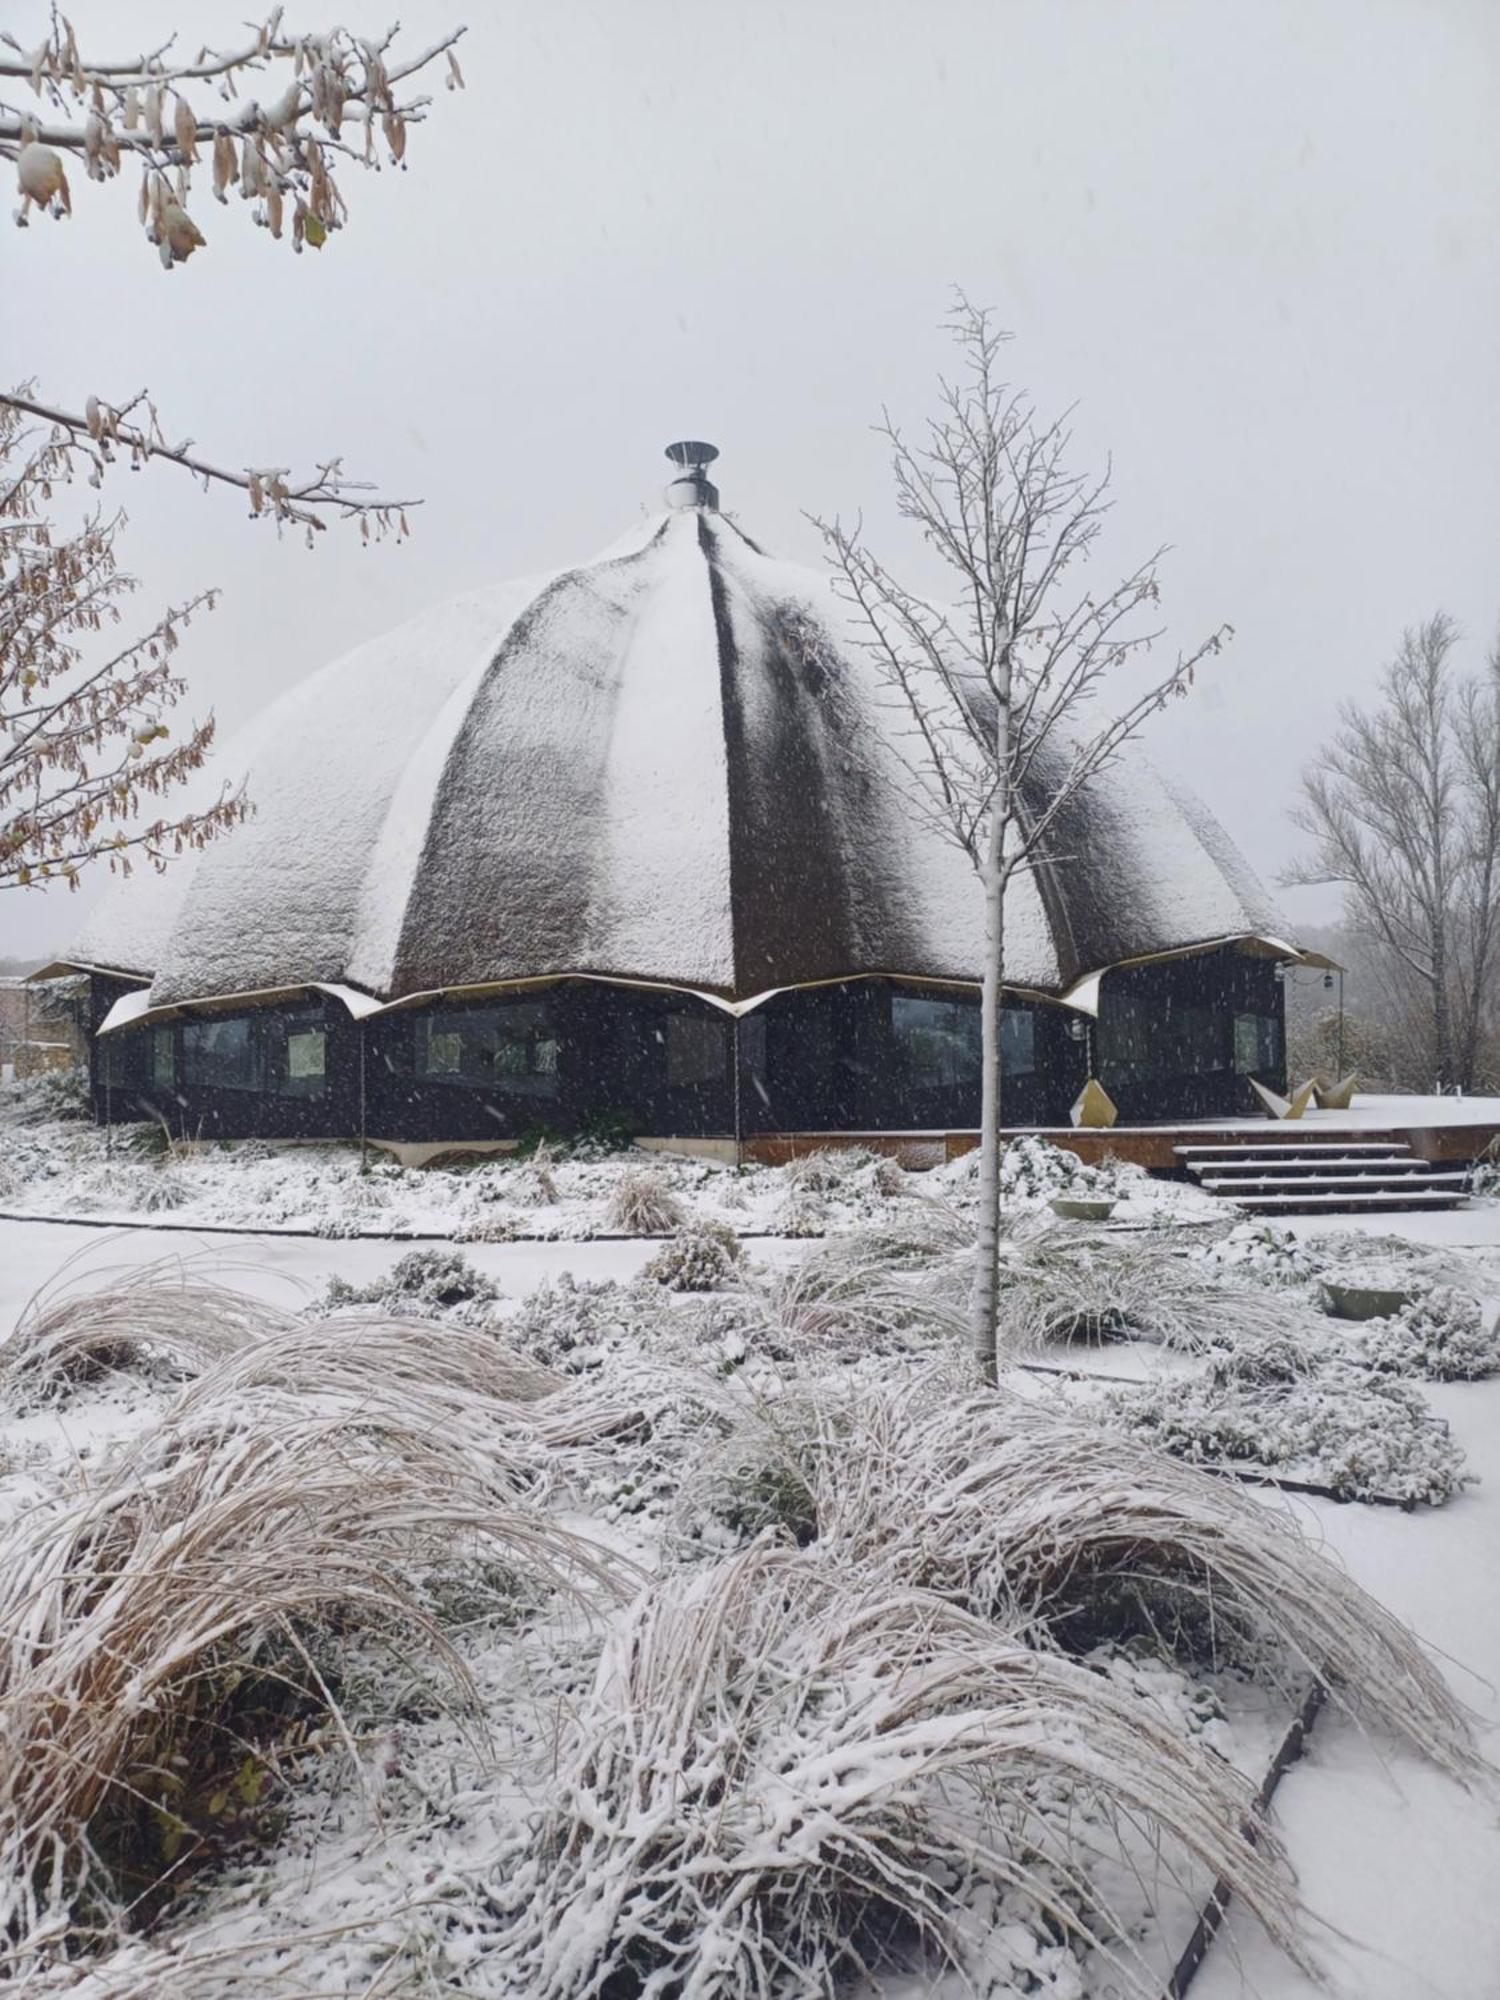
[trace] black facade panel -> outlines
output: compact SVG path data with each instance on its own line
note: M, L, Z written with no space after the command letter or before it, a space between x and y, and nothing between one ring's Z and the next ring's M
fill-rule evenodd
M358 1138L457 1143L608 1131L664 1137L734 1138L790 1132L975 1130L980 1116L979 998L975 992L864 979L782 993L738 1020L695 996L578 980L482 999L442 1000L356 1022L339 1003L316 996L236 1013L203 1011L93 1041L93 1101L100 1123L158 1119L180 1138ZM1128 1123L1235 1115L1259 1109L1247 1078L1284 1089L1283 992L1271 960L1226 951L1110 972L1101 983L1100 1017L1091 1027L1062 1007L1007 1002L1003 1019L1005 1125L1063 1125L1091 1065ZM129 984L97 977L92 984L94 1029Z

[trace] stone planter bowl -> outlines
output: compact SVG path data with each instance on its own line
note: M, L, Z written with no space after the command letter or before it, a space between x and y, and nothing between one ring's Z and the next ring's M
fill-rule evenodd
M1050 1199L1049 1205L1052 1211L1061 1218L1090 1222L1104 1221L1112 1215L1116 1205L1115 1199L1107 1197L1073 1197L1060 1195Z
M1326 1278L1320 1282L1326 1310L1334 1316L1353 1322L1395 1315L1417 1295L1414 1289L1352 1280L1331 1280Z

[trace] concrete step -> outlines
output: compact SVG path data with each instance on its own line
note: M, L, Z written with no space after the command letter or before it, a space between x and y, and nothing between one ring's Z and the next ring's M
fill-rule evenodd
M1403 1154L1411 1151L1408 1143L1397 1141L1319 1141L1261 1140L1255 1137L1240 1144L1194 1145L1173 1146L1174 1155L1184 1159L1235 1158L1245 1153L1265 1154L1274 1152L1300 1155L1357 1154Z
M1242 1159L1195 1162L1189 1164L1188 1171L1200 1178L1219 1176L1229 1178L1269 1171L1299 1174L1370 1172L1426 1171L1429 1163L1410 1153L1378 1157L1364 1155L1348 1156L1336 1155L1303 1160L1293 1156L1249 1154Z
M1271 1175L1245 1179L1202 1181L1205 1190L1235 1200L1266 1193L1280 1193L1299 1188L1319 1194L1343 1191L1369 1194L1427 1190L1463 1194L1468 1178L1463 1171L1437 1172L1419 1170L1408 1174L1374 1174L1360 1175L1320 1174L1304 1176Z
M1251 1213L1293 1212L1367 1212L1409 1209L1449 1209L1463 1206L1467 1197L1460 1192L1432 1191L1415 1188L1397 1191L1319 1193L1306 1188L1294 1193L1266 1194L1257 1196L1239 1195L1229 1198L1234 1206Z

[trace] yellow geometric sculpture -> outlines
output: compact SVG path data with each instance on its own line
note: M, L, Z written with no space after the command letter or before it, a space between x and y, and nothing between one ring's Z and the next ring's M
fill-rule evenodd
M1356 1073L1351 1073L1330 1087L1318 1087L1314 1090L1318 1108L1330 1110L1345 1110L1350 1109L1357 1085L1358 1078Z
M1263 1103L1272 1118L1280 1120L1296 1120L1302 1118L1313 1098L1316 1084L1311 1080L1298 1087L1289 1099L1282 1097L1266 1088L1253 1078L1247 1078L1251 1086Z
M1074 1127L1104 1128L1111 1127L1117 1122L1118 1109L1101 1085L1092 1076L1071 1108L1071 1120Z

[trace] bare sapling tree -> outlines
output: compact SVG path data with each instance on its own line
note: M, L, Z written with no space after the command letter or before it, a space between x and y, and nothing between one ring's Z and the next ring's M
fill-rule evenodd
M906 724L895 736L914 810L967 855L978 875L985 911L979 1212L970 1322L972 1356L983 1379L995 1380L1001 1232L1002 1002L1006 970L1006 905L1011 883L1042 860L1065 862L1054 838L1069 808L1155 713L1189 689L1198 667L1231 636L1226 624L1165 670L1147 665L1146 681L1102 718L1093 709L1105 682L1142 663L1162 634L1155 625L1161 549L1107 590L1086 589L1080 576L1109 512L1110 471L1096 479L1068 470L1068 424L1039 418L1026 394L1001 378L998 358L1009 335L960 294L950 329L962 360L956 380L940 383L938 411L914 444L886 417L879 428L890 447L898 507L952 573L952 602L934 602L900 579L865 544L861 527L819 521L837 587L856 612L865 643Z
M1370 708L1344 704L1338 732L1304 775L1302 799L1292 816L1311 841L1310 853L1285 878L1289 884L1342 884L1349 919L1358 934L1375 946L1394 991L1418 995L1425 1024L1421 1053L1423 1072L1440 1091L1472 1089L1480 1061L1500 934L1500 646L1491 655L1487 676L1463 678L1454 662L1459 628L1440 612L1404 636L1381 680L1379 702Z
M170 610L149 629L115 648L108 638L122 620L121 602L136 586L118 567L114 544L122 519L91 516L73 533L57 533L47 517L48 503L67 469L65 450L49 436L28 429L18 412L0 405L0 889L39 887L61 878L76 888L81 872L100 860L127 874L135 858L162 866L171 854L201 846L244 816L245 799L226 787L200 811L148 814L148 802L160 799L203 765L215 732L211 716L174 738L165 719L185 688L172 665L181 630L214 599L210 591Z

